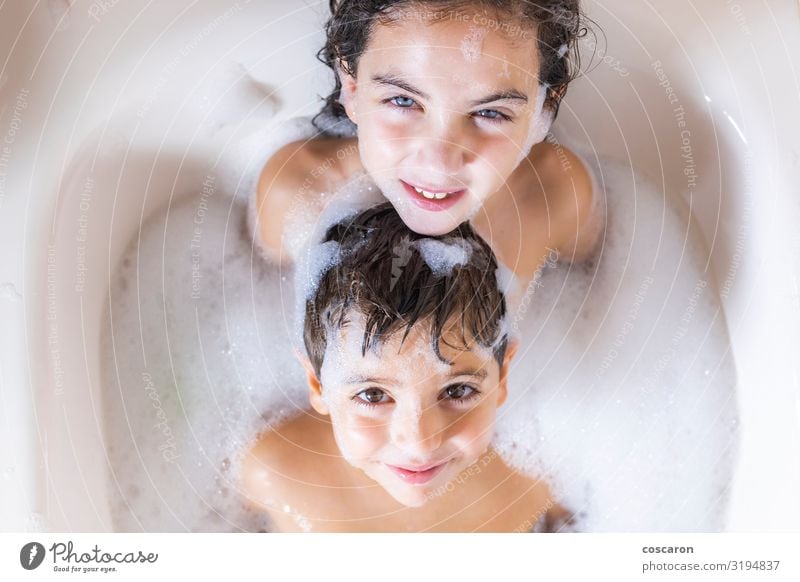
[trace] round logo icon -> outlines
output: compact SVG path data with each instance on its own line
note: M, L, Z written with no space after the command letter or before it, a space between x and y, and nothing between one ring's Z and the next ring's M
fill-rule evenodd
M20 552L20 562L23 568L27 570L32 570L41 565L45 557L45 549L43 545L37 542L29 542L23 546Z

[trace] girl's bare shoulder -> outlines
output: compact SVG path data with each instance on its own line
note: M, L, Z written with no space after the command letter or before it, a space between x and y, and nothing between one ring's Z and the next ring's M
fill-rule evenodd
M258 187L259 194L263 195L277 188L295 191L303 187L309 188L314 185L324 189L324 184L344 178L354 169L354 158L358 158L357 138L338 138L325 136L290 142L279 148L269 159L264 166L259 176Z
M574 152L562 144L544 141L534 147L527 159L528 163L528 179L538 184L541 187L532 189L548 196L548 202L557 209L572 215L576 212L575 204L584 209L591 205L592 193L592 183L590 171L580 157Z
M333 189L360 164L356 138L335 138L326 136L290 142L281 147L268 159L260 173L256 189L255 212L258 217L258 237L263 248L275 257L281 257L282 234L289 215L295 205L310 209L321 203L319 194Z
M559 251L560 259L566 261L580 261L587 257L596 245L600 234L597 197L601 194L594 191L594 183L590 169L580 156L562 144L545 141L536 146L529 157L530 166L529 180L538 186L529 190L535 193L532 199L533 214L546 219L552 245Z

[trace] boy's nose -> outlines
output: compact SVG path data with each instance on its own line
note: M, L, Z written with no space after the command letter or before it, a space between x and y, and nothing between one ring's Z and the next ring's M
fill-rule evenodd
M438 449L442 442L444 432L446 428L435 406L425 411L418 407L406 407L395 412L391 424L391 433L392 440L397 447L405 451L411 456L425 458L429 453Z

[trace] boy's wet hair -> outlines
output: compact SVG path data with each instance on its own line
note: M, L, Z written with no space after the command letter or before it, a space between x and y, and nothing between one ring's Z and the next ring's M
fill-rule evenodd
M336 64L341 61L344 71L356 77L359 59L365 50L375 23L389 24L413 11L428 16L430 22L445 20L453 14L468 7L487 8L513 37L519 29L533 31L537 36L540 67L538 74L540 83L548 86L543 108L552 112L555 121L561 103L570 82L581 73L578 40L592 30L584 24L589 20L582 12L580 0L330 0L331 15L326 24L326 42L316 58L334 71L334 89L328 96L320 112L311 121L321 131L330 130L331 119L338 126L349 126L336 131L353 132L355 128L340 102L341 82L336 72ZM322 124L318 123L319 116L326 121ZM508 28L513 24L518 28Z
M333 242L338 245L335 262L322 275L312 296L306 301L303 336L308 357L319 378L330 335L340 332L354 313L363 316L364 328L362 355L395 333L404 329L401 344L415 324L425 322L430 328L432 349L442 361L448 362L440 352L443 328L451 321L457 323L462 344L451 346L458 349L472 348L475 342L492 350L497 363L502 366L508 339L503 323L506 313L505 297L498 284L496 259L489 245L465 222L448 234L432 237L418 234L407 227L391 203L386 202L368 209L329 228L320 244ZM426 250L436 246L450 245L461 258L442 267Z

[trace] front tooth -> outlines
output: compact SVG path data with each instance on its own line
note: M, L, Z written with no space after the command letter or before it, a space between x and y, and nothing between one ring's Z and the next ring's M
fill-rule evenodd
M416 187L413 187L415 191L419 194L423 196L427 199L443 199L450 193L434 193L428 192Z
M415 191L419 194L427 198L432 198L434 197L427 192L419 188L415 187L414 186Z

